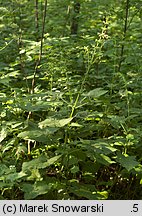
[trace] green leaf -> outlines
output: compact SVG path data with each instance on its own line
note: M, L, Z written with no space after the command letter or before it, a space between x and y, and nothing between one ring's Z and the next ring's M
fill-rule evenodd
M15 183L16 180L17 182L17 180L22 178L26 176L27 174L21 171L22 172L16 173L17 172L13 173L12 173L5 175L3 180L6 181Z
M101 192L97 192L98 195L101 195L102 199L106 199L104 200L108 199L108 191L103 191Z
M27 177L27 180L30 181L41 181L42 179L41 175L38 169L32 169L31 171L31 175Z
M0 196L0 200L5 200L5 199L1 194Z
M117 148L112 147L109 143L101 141L102 140L98 141L100 140L96 140L94 145L93 143L92 145L96 150L98 153L102 153L106 155L107 154L113 153L113 152L117 151Z
M4 7L0 7L0 13L8 13L8 10Z
M58 161L60 159L62 155L57 155L59 156L55 156L47 160L48 161L42 164L44 165L42 166L47 167L51 165Z
M110 120L109 121L114 128L119 129L122 125L123 124L125 123L125 117L124 116L120 117L122 116L110 115L108 115L108 117Z
M79 171L79 167L78 166L74 166L70 169L71 173L73 173L74 174L78 172Z
M142 165L140 164L136 167L134 167L133 172L134 174L142 176Z
M22 185L22 189L24 193L24 198L27 200L36 198L37 196L45 194L49 192L52 188L54 184L55 183L48 183L45 181L41 181L43 182L36 182L33 184L25 183Z
M129 171L135 167L139 165L139 164L136 160L135 158L137 157L133 156L124 155L119 152L117 154L116 161L118 162Z
M78 187L77 189L73 187L70 189L70 192L74 194L80 198L87 198L89 200L97 200L98 198L98 196L96 192L94 194L91 192L86 188L82 188Z
M45 111L52 107L54 107L62 105L62 103L57 101L58 102L43 101L38 101L34 104L30 102L22 99L22 100L18 105L19 109L20 107L21 109L29 112L30 111L34 112L35 111L41 111L45 110Z
M69 125L72 127L83 127L83 126L77 123L74 123L74 122Z
M11 166L12 167L8 167L4 164L0 164L0 180L7 182L15 183L16 180L17 182L17 180L22 178L26 176L26 173L22 171L18 173L16 172L16 168Z
M8 77L4 77L0 78L0 83L2 83L4 85L9 86L10 78Z
M96 159L98 163L102 164L107 166L111 164L116 163L116 162L111 160L110 157L107 156L103 154L95 154Z
M80 185L75 182L74 183L74 187L73 185L70 189L70 192L74 194L80 198L82 199L83 198L87 198L89 200L94 200L105 199L105 196L106 198L108 193L105 191L104 193L98 192L96 190L94 186L92 185Z
M48 158L44 155L41 155L41 156L37 158L27 162L24 162L22 165L22 171L25 172L29 170L36 169L38 169L45 168L43 164L47 159Z
M26 155L27 153L27 147L22 144L20 144L17 149L16 153L15 153L19 159L20 154L21 155Z
M50 141L49 135L50 136L52 134L53 134L58 130L55 128L48 128L44 130L39 129L35 129L34 131L34 129L26 131L24 131L18 134L18 138L19 137L25 140L34 140L36 141L45 143Z
M63 127L71 122L73 118L60 119L59 121L59 119L49 118L47 119L46 119L43 121L39 123L39 127L41 128L50 127L59 127L57 128Z
M98 98L103 95L107 93L108 91L101 88L97 88L93 90L92 90L85 94L83 95L89 97Z
M0 132L0 142L1 142L7 137L8 131L7 132L7 127L2 127L1 131Z
M7 73L5 77L9 78L10 77L15 77L16 78L19 74L20 76L20 71L16 70L18 71L12 71L14 72Z
M22 166L22 171L25 172L29 170L36 169L43 169L55 163L61 156L62 155L55 156L49 159L46 159L48 158L44 155L41 155L41 156L37 158L27 162L24 162Z
M0 164L0 176L2 176L6 171L7 173L8 168L9 169L5 164L1 163Z
M69 158L67 155L67 163L69 166L74 165L78 163L78 158L74 157L73 155L69 155Z

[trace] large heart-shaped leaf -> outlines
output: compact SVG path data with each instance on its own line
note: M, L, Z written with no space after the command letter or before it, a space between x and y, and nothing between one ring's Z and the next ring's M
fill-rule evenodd
M50 136L52 134L54 134L57 130L57 128L48 128L44 130L38 129L32 129L24 131L18 134L18 138L19 137L25 140L34 140L36 141L45 143L50 141L49 135Z
M40 182L36 182L33 184L28 183L24 183L22 186L22 189L24 193L24 197L26 200L33 199L40 195L46 194L47 193L52 189L53 185L53 183L48 183L47 185L47 182L42 181Z
M58 155L53 157L49 159L46 159L48 158L44 155L41 155L41 156L37 158L27 162L24 162L22 166L22 171L25 172L29 170L36 169L43 169L55 163L61 156L62 155Z
M124 155L119 152L117 154L116 161L118 162L129 171L138 165L140 164L136 161L136 157L134 156L132 156Z

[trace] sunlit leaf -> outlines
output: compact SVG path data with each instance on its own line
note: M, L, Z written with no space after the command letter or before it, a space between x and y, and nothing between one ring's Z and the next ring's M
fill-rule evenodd
M101 88L98 88L94 89L85 94L84 95L88 97L98 98L103 95L107 93L108 91Z
M39 123L39 127L41 128L50 127L60 127L58 128L63 127L71 122L73 118L61 119L57 119L49 118L47 119L46 119L43 121Z
M72 127L84 127L80 124L76 123L73 122L69 125Z
M7 136L8 132L7 127L2 127L1 131L0 132L0 142L2 142Z
M95 154L96 160L98 163L108 166L108 165L116 163L115 161L111 160L111 158L103 154Z
M58 160L60 159L61 155L55 156L49 159L47 159L47 157L43 155L41 155L41 156L37 158L27 162L24 162L22 166L22 171L26 172L26 171L34 169L43 169L53 164Z

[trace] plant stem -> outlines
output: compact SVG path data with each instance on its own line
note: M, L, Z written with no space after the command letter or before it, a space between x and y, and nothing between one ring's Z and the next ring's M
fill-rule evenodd
M123 34L122 47L121 45L120 59L118 67L118 71L120 72L121 70L121 66L124 59L123 58L124 54L124 50L125 46L124 44L126 37L128 27L128 23L129 9L129 4L130 0L126 0L125 16L125 20Z
M34 92L35 86L35 78L38 71L38 68L40 64L42 56L43 48L44 33L45 31L45 24L47 9L47 0L45 0L44 9L43 15L42 26L41 42L40 45L39 56L35 64L34 76L33 77L32 83L31 94L35 93Z
M38 3L39 5L38 0L35 0L35 21L36 35L36 40L39 41L39 16L38 5Z

